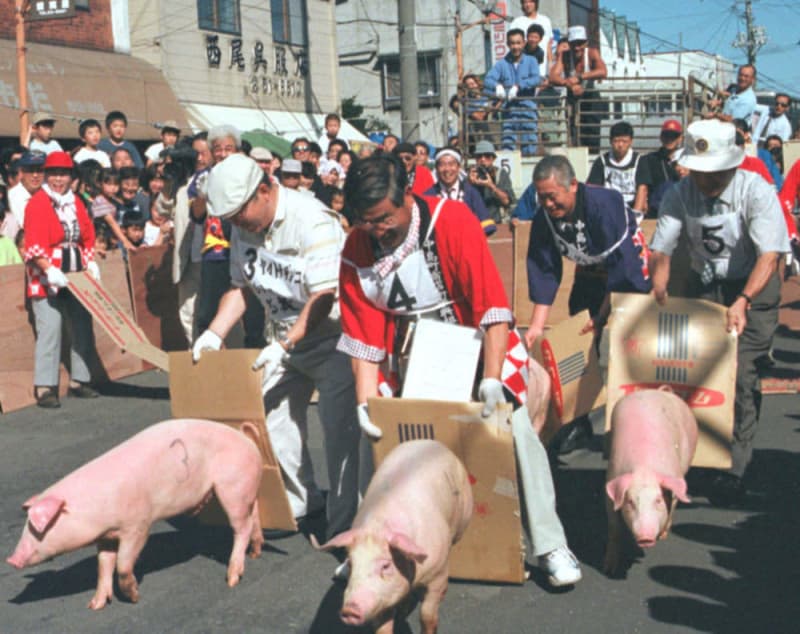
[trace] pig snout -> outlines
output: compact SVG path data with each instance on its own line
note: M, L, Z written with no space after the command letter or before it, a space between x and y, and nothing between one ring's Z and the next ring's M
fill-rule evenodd
M7 563L16 568L21 569L25 567L24 559L20 554L14 553L13 555L9 556L6 560Z
M340 612L340 617L343 623L352 626L359 626L364 624L364 613L358 604L352 601L348 601L343 606Z
M660 530L660 524L656 517L649 520L634 521L632 529L633 535L638 546L642 548L649 548L655 546Z

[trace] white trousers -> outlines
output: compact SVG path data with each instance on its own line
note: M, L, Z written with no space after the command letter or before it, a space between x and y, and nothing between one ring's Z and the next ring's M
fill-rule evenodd
M184 270L180 280L177 285L179 317L183 329L190 349L195 339L194 327L195 325L195 306L200 284L201 272L201 262L189 262Z
M556 512L556 503L554 487L547 454L529 418L527 407L523 406L516 410L512 417L512 431L517 459L517 465L522 491L528 536L532 546L532 555L538 557L567 544L566 537L561 523Z
M318 411L324 437L324 444L330 487L327 498L327 538L331 537L349 528L358 507L358 468L360 429L357 422L355 390L350 358L335 349L338 335L314 343L306 348L300 346L289 354L288 359L264 387L264 399L267 428L275 455L281 466L285 485L293 512L297 518L313 513L321 508L323 500L315 482L313 469L307 446L307 410L314 387L319 391Z

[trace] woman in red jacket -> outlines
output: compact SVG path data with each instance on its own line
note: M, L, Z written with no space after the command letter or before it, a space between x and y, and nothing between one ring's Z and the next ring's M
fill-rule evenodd
M69 283L64 273L87 270L99 281L99 270L94 260L95 231L83 203L71 190L74 164L67 152L51 152L45 162L45 183L27 204L24 223L27 294L31 301L36 330L34 381L35 396L40 407L53 408L59 407L58 388L62 322L65 317L70 320L72 337L70 394L79 398L95 398L98 394L89 384L91 379L88 362L94 346L91 316L66 288Z

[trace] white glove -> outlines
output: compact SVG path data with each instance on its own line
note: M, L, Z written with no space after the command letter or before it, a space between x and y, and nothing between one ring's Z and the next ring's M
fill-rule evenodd
M95 281L100 282L101 278L100 270L98 264L94 261L92 261L87 264L86 270L91 274Z
M496 87L495 92L496 97L503 99L505 99L506 95L506 91L503 85L499 83Z
M209 171L205 171L197 176L195 183L195 187L199 197L207 200L207 191L208 183Z
M262 384L266 384L279 368L287 354L287 352L279 342L275 341L262 349L252 366L252 370L257 370L263 367L264 369Z
M365 402L357 406L358 421L361 428L367 437L373 440L376 440L382 437L382 430L374 424L370 419L368 410L368 406Z
M515 100L518 94L519 88L516 84L509 89L508 94L508 100Z
M205 330L196 340L192 348L192 356L194 363L198 362L202 354L203 350L212 350L216 351L221 349L222 343L222 339L217 334L210 330Z
M484 378L479 385L479 398L484 404L481 414L484 418L489 416L494 412L498 405L506 402L502 382L494 378Z
M66 288L69 282L65 274L58 268L54 266L50 266L46 271L47 282L50 287L58 289L59 288Z

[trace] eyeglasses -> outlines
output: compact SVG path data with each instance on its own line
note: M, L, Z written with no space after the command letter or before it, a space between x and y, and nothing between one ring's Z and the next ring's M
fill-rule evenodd
M791 105L787 102L776 102L775 104L777 108L778 107L788 108Z
M388 228L395 226L398 222L392 212L388 212L376 218L370 219L359 218L354 223L359 226L383 227Z
M305 145L303 146L295 146L292 150L293 153L300 152L305 152L309 150L309 146Z

